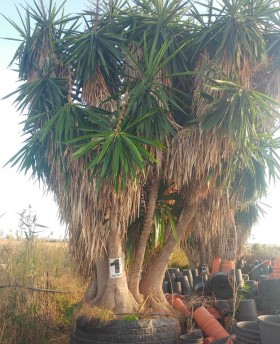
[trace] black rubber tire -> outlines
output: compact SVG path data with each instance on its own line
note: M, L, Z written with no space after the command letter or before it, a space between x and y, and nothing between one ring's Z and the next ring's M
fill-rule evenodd
M155 344L159 343L164 344L176 344L180 333L180 331L177 320L164 318L166 319L154 319L134 321L129 322L125 321L113 321L107 324L106 327L100 328L82 329L77 326L76 330L70 333L70 344L130 344L134 343L143 344Z

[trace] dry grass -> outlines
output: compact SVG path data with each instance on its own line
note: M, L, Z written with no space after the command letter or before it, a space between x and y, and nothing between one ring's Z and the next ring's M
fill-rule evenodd
M170 267L178 267L182 269L183 268L188 268L189 266L189 262L187 257L183 250L178 247L174 252L171 259L170 263Z
M34 240L33 242L3 241L0 242L0 264L7 264L0 273L0 285L11 286L9 287L0 288L0 344L7 344L15 343L20 344L45 344L49 343L58 344L65 344L69 342L68 336L73 312L77 304L81 299L85 287L80 279L75 278L71 268L71 263L69 257L67 244L63 243L48 243ZM70 293L58 293L40 292L25 288L24 286L48 289L59 290L66 290Z
M106 310L98 309L86 309L80 305L76 307L79 303L85 290L85 286L72 270L72 266L68 252L68 243L53 243L36 240L32 241L0 240L0 277L0 286L7 286L0 289L0 344L69 344L69 331L72 324L72 318L76 318L84 314L104 319L111 316ZM188 261L182 250L177 249L172 257L171 266L182 267L188 266ZM36 291L23 287L30 287L66 291L70 293L53 293Z

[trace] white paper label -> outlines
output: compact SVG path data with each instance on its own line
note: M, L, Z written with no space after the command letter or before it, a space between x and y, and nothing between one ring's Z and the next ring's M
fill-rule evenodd
M122 260L120 256L119 258L115 258L111 259L110 257L109 262L110 279L111 278L117 278L122 276Z

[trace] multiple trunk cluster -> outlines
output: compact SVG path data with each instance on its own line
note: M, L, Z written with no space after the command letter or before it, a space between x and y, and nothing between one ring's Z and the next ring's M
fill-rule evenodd
M176 246L185 242L195 250L197 243L203 241L213 250L217 237L224 248L231 247L231 254L241 244L257 217L256 200L266 192L265 171L274 179L278 168L276 149L280 144L273 137L278 104L273 98L279 97L279 52L276 48L279 34L279 20L275 1L261 0L244 1L224 0L220 11L210 0L207 6L189 7L188 2L162 0L136 1L110 1L103 9L98 1L95 9L84 12L85 25L77 26L76 17L64 17L57 19L60 10L50 4L48 10L34 2L34 8L26 10L26 22L35 26L25 25L23 40L12 61L18 61L20 80L26 82L16 90L18 107L27 111L25 130L27 137L25 146L10 160L24 171L31 169L34 175L43 181L54 194L59 206L61 218L68 226L72 256L79 273L91 282L84 298L88 304L107 308L117 313L129 313L149 309L155 312L167 312L168 308L161 287L165 271ZM208 16L200 15L199 11L209 11ZM17 30L17 25L9 20Z

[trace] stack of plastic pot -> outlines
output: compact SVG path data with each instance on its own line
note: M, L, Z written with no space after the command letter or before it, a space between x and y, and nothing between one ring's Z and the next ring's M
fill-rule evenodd
M196 293L200 293L203 294L207 287L208 276L207 275L205 276L198 276L193 278L193 288Z
M190 310L188 308L185 304L181 299L180 296L176 295L166 294L165 296L170 305L172 306L178 311L185 317L187 317L191 316Z
M239 288L244 286L244 281L242 276L242 272L241 269L232 269L231 272L231 276L235 286L237 287L235 288Z
M190 269L183 269L182 272L183 276L187 276L189 281L190 288L192 289L193 287L193 277L192 273Z
M164 294L169 293L171 292L170 283L168 280L164 280L162 286L163 292Z
M216 320L214 316L209 313L205 307L198 307L193 313L193 317L198 325L201 329L206 337L212 337L216 339L214 340L224 338L229 336L228 332L227 332L221 324Z
M256 304L254 299L245 299L240 301L237 310L237 314L236 314L238 321L257 321L257 317L258 317Z
M280 279L273 279L269 280L262 280L260 283L259 289L262 296L262 300L263 314L268 315L275 315L278 310L280 310Z
M211 272L214 273L220 272L221 266L221 259L220 257L218 258L213 258L212 263Z
M254 280L257 281L261 280L260 276L264 273L262 273L262 269L261 265L256 265L258 266L254 266L252 270L251 270L249 274L250 280Z
M216 307L209 305L211 306L207 306L207 309L210 314L214 316L215 319L221 319L221 315L219 311Z
M276 259L275 257L274 263L272 275L273 278L280 278L280 259L278 256Z
M260 325L261 343L264 344L279 344L280 342L280 316L276 315L263 315L258 317L258 320Z
M181 295L186 295L191 291L191 287L187 276L182 276L180 270L176 268L171 268L173 269L167 269L165 274L165 278L163 282L163 289L164 293L172 293Z
M272 261L271 260L267 260L263 262L264 265L271 266Z
M177 276L180 276L180 270L176 268L170 268L172 269L167 269L165 273L165 278L163 282L163 289L164 293L173 293L181 295L182 294L182 290L181 283L179 282L177 282Z
M264 275L268 276L270 273L271 262L270 260L266 260L268 261L263 262L262 267L262 271L263 275Z
M236 343L237 344L241 344L246 343L251 344L261 344L261 340L260 329L259 323L256 321L245 321L243 322L238 322L235 327Z
M207 339L206 337L204 344L209 344L207 343L216 344L232 344L232 340L230 338L232 337L226 337L221 339L213 340L212 337L208 337Z
M234 261L227 260L223 260L225 261L222 261L221 266L221 271L224 272L229 272L234 269L235 269L235 265Z
M191 269L191 271L193 279L194 279L199 276L198 269Z
M177 276L176 281L176 282L180 282L181 284L182 295L187 295L191 290L191 289L188 278L187 276Z

